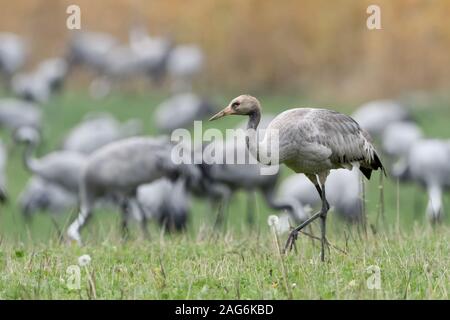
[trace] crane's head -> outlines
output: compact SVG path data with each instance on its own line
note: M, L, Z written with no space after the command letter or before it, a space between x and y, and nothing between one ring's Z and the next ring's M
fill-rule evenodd
M210 121L218 119L228 115L250 115L256 113L261 113L261 107L259 101L255 97L248 95L240 95L232 100L229 105L215 115L209 119Z

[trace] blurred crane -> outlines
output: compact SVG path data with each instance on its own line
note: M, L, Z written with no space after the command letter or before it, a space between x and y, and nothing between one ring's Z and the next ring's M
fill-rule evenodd
M29 127L40 128L42 119L42 112L40 108L33 103L11 98L0 99L0 127L8 129L13 131L21 127Z
M420 127L411 122L394 122L386 127L382 136L382 149L386 155L388 155L393 161L391 173L395 177L404 181L411 177L407 176L408 172L407 168L408 164L408 154L413 145L418 141L423 138L423 133Z
M192 82L195 76L197 76L202 70L204 62L204 56L203 52L199 46L194 44L188 45L177 45L170 53L167 64L168 74L172 81L172 92L180 92L192 89Z
M86 161L85 156L79 153L70 151L54 151L39 159L31 157L33 154L39 142L39 134L35 129L28 127L22 127L16 131L14 137L17 142L24 143L26 146L23 155L24 166L32 173L49 182L56 184L70 192L77 194L78 193L80 177Z
M76 208L78 204L77 194L66 190L67 189L61 187L57 184L51 183L41 178L37 175L33 175L28 181L24 189L20 194L18 200L21 211L24 217L27 219L31 218L35 213L43 211L55 214L59 214L69 209Z
M163 79L166 74L168 61L170 55L173 47L173 43L170 37L166 36L150 36L145 28L141 25L135 25L130 29L129 40L129 45L132 51L139 59L141 63L141 69L154 83L159 84Z
M25 73L18 73L13 77L11 82L12 90L16 96L29 101L39 103L47 103L52 94L53 94L61 90L68 71L68 67L65 61L59 58L46 59L38 65L36 69L31 72Z
M409 152L407 160L407 164L408 176L415 181L419 182L428 192L428 204L426 210L429 220L433 223L442 221L444 211L442 197L443 190L450 187L450 145L449 141L433 139L423 139L414 143Z
M132 119L122 124L116 120L113 116L107 113L98 113L96 114L87 114L84 120L72 129L65 138L63 144L62 149L81 153L85 154L89 154L103 146L114 141L137 135L142 132L142 122L137 119Z
M166 178L162 178L151 183L139 186L137 190L137 200L142 208L147 220L154 219L162 226L169 231L180 231L185 229L190 209L189 195L186 189L186 180L182 178L172 181ZM139 222L142 218L139 210L134 210L136 218Z
M135 199L137 190L140 185L152 182L163 177L177 178L181 175L198 179L200 174L194 165L177 165L172 162L171 154L172 146L166 138L134 137L110 143L89 156L80 184L80 212L78 216L68 229L67 233L69 238L81 243L80 229L84 226L91 214L96 200L107 196L111 196L122 200L122 230L126 235L130 206L130 199ZM146 221L145 216L142 212L142 226L145 233L146 227Z
M27 46L24 40L19 36L15 34L11 33L0 33L0 74L3 78L9 87L10 81L12 76L22 68L26 61L27 53Z
M170 133L174 130L180 128L187 128L193 125L194 120L202 120L215 110L215 106L211 103L195 94L190 92L188 93L184 93L176 94L170 97L157 106L155 113L155 124L159 131L165 133Z
M412 117L410 111L402 105L394 101L388 100L377 100L375 101L368 102L359 107L352 115L352 116L364 130L366 130L373 138L379 138L382 134L385 128L390 124L394 122L411 121Z
M83 65L87 67L91 70L97 73L102 73L105 67L105 56L119 43L117 39L111 35L106 33L81 31L83 32L75 32L70 40L69 46L69 50L67 54L70 66Z

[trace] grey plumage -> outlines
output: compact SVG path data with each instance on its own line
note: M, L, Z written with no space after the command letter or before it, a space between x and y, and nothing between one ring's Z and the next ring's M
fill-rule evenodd
M155 113L155 124L160 132L166 133L170 133L174 130L180 128L187 128L193 125L194 121L203 119L215 109L211 103L205 99L193 93L187 92L189 93L184 93L176 94L170 97L157 106Z
M386 127L382 136L382 148L385 154L391 158L393 163L390 171L391 171L393 177L401 179L403 181L409 180L412 177L409 177L408 164L408 154L413 145L418 141L423 138L423 132L417 125L411 122L394 122Z
M2 75L6 81L8 86L11 78L15 73L19 71L26 62L27 52L27 45L25 41L19 36L15 34L11 33L7 33L3 32L5 33L0 33L0 75Z
M203 52L199 46L192 44L187 45L177 45L170 53L167 63L168 74L172 80L172 90L176 92L186 90L190 90L191 88L193 78L201 72L204 62L204 56Z
M49 182L34 174L28 181L23 191L20 193L18 202L22 213L27 218L32 216L36 213L42 211L58 214L68 210L72 208L76 208L78 204L77 195L76 193L70 192L56 184Z
M12 90L16 96L20 98L31 102L40 103L44 103L48 102L51 94L51 90L49 85L41 78L39 74L33 73L17 73L12 79L11 84Z
M8 129L13 131L21 127L30 127L39 128L41 125L42 117L42 113L39 107L33 103L28 102L16 99L8 98L0 99L0 127Z
M442 197L443 190L450 187L450 146L449 141L433 139L423 139L414 143L409 152L407 160L408 173L412 180L416 181L425 187L428 193L428 204L426 209L428 217L431 222L441 222L444 211Z
M63 58L51 58L40 62L36 68L33 71L25 73L17 73L12 79L12 89L15 95L26 100L38 103L47 103L52 94L59 92L62 88L66 77L68 73L68 64Z
M142 68L140 69L156 83L161 82L167 71L167 63L172 50L173 44L170 37L160 36L150 36L146 30L142 26L138 27L135 27L130 30L129 45L134 54L140 59Z
M122 124L111 115L106 113L101 114L88 114L86 118L70 131L65 138L62 147L65 150L69 150L85 154L89 154L103 146L114 141L137 135L142 132L142 124L140 120L136 119L132 119Z
M280 149L279 162L285 164L296 172L314 175L320 172L326 172L332 169L349 168L357 164L364 175L370 179L371 171L382 168L381 162L365 132L360 128L357 122L348 116L334 111L323 109L299 108L286 111L277 116L268 127L268 131L278 130L280 141Z
M105 65L105 56L118 44L118 40L110 34L97 32L89 32L84 31L80 32L76 32L70 40L68 55L68 60L72 66L77 65L85 65L95 72L99 73L103 72Z
M162 178L150 183L139 186L137 190L137 200L140 204L147 218L155 220L169 231L179 231L185 229L190 209L190 201L188 192L186 189L186 183L185 179L179 179L172 181L166 178ZM134 210L137 216L137 220L141 219L139 210Z
M56 184L70 192L78 193L79 183L81 173L86 162L86 157L76 152L68 151L54 151L38 159L33 157L33 154L39 142L39 134L35 129L27 127L21 127L15 134L16 141L23 143L26 145L23 157L25 167L32 173L49 182Z

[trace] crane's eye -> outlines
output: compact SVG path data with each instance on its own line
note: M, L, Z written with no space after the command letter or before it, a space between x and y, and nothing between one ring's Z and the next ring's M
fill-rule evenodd
M234 102L233 104L232 102L232 107L235 108L239 106L240 104L240 102Z

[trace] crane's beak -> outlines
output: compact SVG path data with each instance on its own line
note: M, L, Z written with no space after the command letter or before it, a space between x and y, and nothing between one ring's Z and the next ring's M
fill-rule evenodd
M209 121L211 121L216 120L225 116L234 114L235 113L231 106L227 106L227 107L223 109L223 110L219 112L209 119Z

